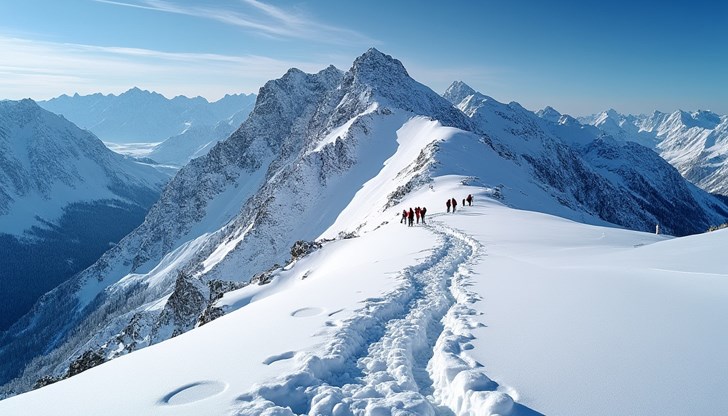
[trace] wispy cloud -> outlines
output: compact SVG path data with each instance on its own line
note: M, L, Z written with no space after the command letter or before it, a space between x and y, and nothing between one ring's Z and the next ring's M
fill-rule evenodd
M65 93L119 93L133 86L151 89L169 96L182 94L190 96L201 95L213 100L227 93L242 92L254 92L268 80L279 77L292 66L308 72L313 72L323 69L329 62L285 61L257 55L238 56L206 53L174 53L148 49L47 42L0 35L0 48L3 52L0 56L0 99L17 99L25 97L44 99Z
M183 5L164 0L135 0L127 1L105 0L93 0L99 3L189 16L216 21L229 25L238 27L253 33L271 38L288 39L300 39L329 44L360 46L376 45L381 42L356 31L323 23L303 14L299 11L289 10L262 2L258 0L241 0L237 2L231 2L225 7L195 6Z

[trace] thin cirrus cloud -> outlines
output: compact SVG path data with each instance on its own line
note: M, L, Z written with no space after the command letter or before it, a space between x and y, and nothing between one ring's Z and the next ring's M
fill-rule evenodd
M356 45L375 45L381 43L376 40L358 32L349 29L323 24L301 14L255 0L242 0L237 3L229 4L228 8L201 6L185 6L162 0L140 0L135 2L110 0L93 0L99 3L189 16L217 21L229 25L236 26L256 34L271 38L289 39L301 39L331 44Z
M204 53L173 53L139 48L113 47L40 41L0 35L0 49L4 52L0 58L0 99L17 99L27 97L43 99L66 93L121 92L133 86L146 87L166 95L201 95L213 100L231 92L254 92L269 79L277 77L293 66L306 71L318 71L324 67L319 63L287 61L254 55L238 56ZM189 79L195 79L196 83L190 83Z

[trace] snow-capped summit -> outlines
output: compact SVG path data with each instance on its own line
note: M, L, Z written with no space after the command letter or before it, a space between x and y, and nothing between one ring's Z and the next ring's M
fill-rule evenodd
M157 198L168 176L153 167L141 164L111 152L99 139L63 118L43 109L30 99L18 101L0 101L0 259L4 275L0 281L0 331L4 329L29 310L38 297L90 264L112 244L139 225L147 210ZM33 275L33 284L28 284L28 275Z
M562 115L556 110L550 106L546 106L546 107L538 111L536 115L543 119L544 119L553 123L558 123Z
M446 125L468 129L469 120L451 106L448 101L425 86L411 78L400 61L375 49L371 48L364 54L356 59L342 82L343 88L363 89L372 101L376 101L385 106L391 106L415 113L422 114L428 114Z
M477 92L465 83L461 81L454 81L447 89L442 96L452 103L458 103L462 102L465 98L476 93Z

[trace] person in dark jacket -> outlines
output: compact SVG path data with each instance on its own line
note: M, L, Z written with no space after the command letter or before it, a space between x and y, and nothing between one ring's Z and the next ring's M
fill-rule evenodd
M446 203L447 210L448 214L450 211L452 200L450 199L448 199Z
M415 217L414 211L411 207L409 210L408 217L409 222L408 224L409 226L413 226L414 220L414 215Z
M418 225L420 221L421 211L420 207L416 207L415 210L416 222Z
M464 197L462 200L462 206L464 207L466 203L466 199Z
M468 194L467 198L466 199L466 200L468 204L469 207L470 205L471 207L472 203L473 198L471 194Z
M407 224L408 213L406 209L404 209L402 213L402 217L400 223L404 223L406 226Z
M453 213L456 211L457 201L455 198L452 198L452 209Z
M427 223L425 221L426 207L422 207L420 211L422 222L423 224Z

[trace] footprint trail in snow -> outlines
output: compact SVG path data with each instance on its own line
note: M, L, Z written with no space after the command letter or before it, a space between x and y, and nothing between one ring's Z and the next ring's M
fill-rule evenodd
M477 241L434 220L429 229L440 236L441 244L424 262L402 271L402 285L382 298L368 299L363 308L342 323L323 352L304 358L300 371L279 378L238 398L235 415L292 415L297 414L320 415L469 415L508 414L513 409L513 399L483 373L480 364L469 358L466 352L471 347L474 310L470 307L478 298L463 285L470 278L469 265L476 260L480 248Z

